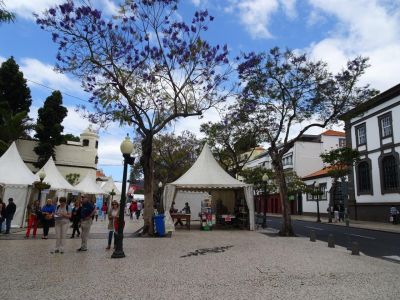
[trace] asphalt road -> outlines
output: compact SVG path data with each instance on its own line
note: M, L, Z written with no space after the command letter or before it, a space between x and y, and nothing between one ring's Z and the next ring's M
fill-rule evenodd
M400 263L400 234L364 229L343 226L331 225L330 224L296 220L292 220L293 227L296 235L309 238L311 230L315 231L317 240L328 242L328 235L330 234L334 235L335 245L343 246L350 250L353 241L358 242L360 250L363 254L374 257L382 258ZM267 226L276 229L280 229L282 221L282 218L276 217L267 217Z

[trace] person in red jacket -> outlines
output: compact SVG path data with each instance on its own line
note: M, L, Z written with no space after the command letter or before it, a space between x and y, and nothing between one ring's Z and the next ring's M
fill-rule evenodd
M131 203L129 208L130 212L130 219L133 219L133 215L137 210L137 202L133 200Z

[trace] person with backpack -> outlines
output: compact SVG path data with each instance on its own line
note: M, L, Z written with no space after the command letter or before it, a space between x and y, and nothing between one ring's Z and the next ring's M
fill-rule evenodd
M81 247L76 251L80 252L84 252L87 251L87 243L90 231L91 226L93 221L92 218L94 215L95 211L95 207L89 200L87 196L81 196L81 204L82 202L81 211L81 227L82 231L81 238Z
M132 221L133 217L133 214L136 214L137 208L137 202L133 200L132 201L129 207L130 214L130 218Z
M64 253L64 249L65 239L69 224L71 216L71 213L67 204L65 203L67 202L65 197L61 197L59 200L60 204L57 207L54 216L55 222L56 244L55 249L53 253Z

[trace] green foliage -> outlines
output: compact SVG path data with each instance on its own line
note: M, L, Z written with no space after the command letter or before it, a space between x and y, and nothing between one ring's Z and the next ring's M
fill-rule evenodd
M15 14L10 12L6 10L4 3L4 1L0 1L0 24L4 22L9 23L14 21L15 19Z
M358 161L360 157L360 153L358 151L348 147L341 147L343 148L334 149L328 152L324 153L320 155L321 158L324 163L329 165L328 175L332 177L337 179L345 176L349 174L352 166Z
M80 178L80 174L76 173L70 173L66 175L66 180L72 185L76 185L78 182Z
M28 137L28 131L32 129L31 120L28 116L29 109L31 104L31 98L30 91L23 76L23 73L19 71L19 68L12 56L8 61L3 62L0 68L0 154L4 153L11 143L21 137Z
M76 136L75 136L72 134L66 134L61 136L63 136L63 142L66 143L68 141L80 142L80 137Z
M307 187L301 178L293 171L288 171L290 172L285 172L285 177L287 185L288 193L288 195L297 195L298 193L302 193L306 192L307 188Z
M206 135L206 139L213 153L215 154L218 161L230 175L236 178L250 158L255 148L258 144L260 142L257 128L250 129L248 126L228 113L223 116L223 120L215 123L210 122L202 124L200 131ZM242 154L249 151L252 152L247 157L243 157ZM232 109L234 108L229 108L228 111Z
M264 167L259 166L254 168L249 168L243 169L239 172L239 176L243 177L244 182L249 184L253 184L254 188L254 190L261 192L265 189L266 185L269 191L276 190L276 187L274 183L273 184L274 176L273 171L269 169L265 169ZM263 182L262 177L266 174L267 174L269 179L270 179L267 183Z
M23 75L13 57L10 57L7 61L3 62L0 68L0 104L7 104L9 108L13 114L24 112L29 113L30 108L32 100L30 90Z
M196 138L195 135L185 130L181 135L169 134L169 133L157 135L154 140L154 149L153 153L154 165L154 182L157 187L160 180L164 184L174 181L184 174L193 164L196 160L201 150L202 146L201 141Z
M39 139L38 145L33 149L38 156L38 160L35 166L41 168L51 156L56 160L54 147L61 144L64 140L62 134L64 128L61 124L67 114L67 109L62 104L62 96L59 91L55 91L46 100L43 107L38 110L38 118L36 128L35 126L36 132L35 137Z

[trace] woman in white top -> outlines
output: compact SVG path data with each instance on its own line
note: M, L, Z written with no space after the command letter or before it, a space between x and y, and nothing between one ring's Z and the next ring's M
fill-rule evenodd
M65 238L69 225L71 214L66 203L66 198L62 196L59 200L60 204L57 208L54 216L55 220L56 243L55 251L51 253L64 253Z

